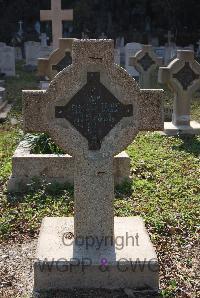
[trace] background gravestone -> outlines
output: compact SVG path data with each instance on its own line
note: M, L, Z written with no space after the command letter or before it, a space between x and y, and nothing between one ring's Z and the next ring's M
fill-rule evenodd
M51 10L41 10L40 13L40 17L41 21L52 21L52 26L53 44L53 48L54 50L58 48L59 46L59 38L62 38L62 22L65 21L73 21L73 11L72 9L68 10L62 10L61 7L61 0L51 0Z
M131 143L139 131L148 130L162 130L163 126L162 103L162 90L140 90L134 80L121 68L114 63L114 44L112 40L75 40L73 44L72 65L58 74L51 83L47 91L23 91L24 113L24 128L26 132L48 132L52 138L65 152L69 152L75 158L74 181L75 213L74 218L45 218L42 225L34 268L36 290L76 288L145 288L158 289L158 263L155 252L145 229L143 221L139 218L114 218L113 202L114 198L113 163L113 157ZM107 237L112 239L118 235L125 235L127 231L130 235L138 232L142 240L139 247L128 245L119 251L111 244L104 244L98 251L95 245L89 249L76 244L66 247L62 241L62 236L67 233L76 239L81 236L101 239ZM144 268L142 272L138 267L135 272L130 270L124 271L118 270L118 264L123 258L122 267L131 269L130 258L134 262L139 258ZM99 268L105 258L108 263L109 269L104 275ZM74 272L60 270L69 262L76 267ZM87 269L84 273L77 261L87 259ZM47 266L52 259L61 261L52 267L52 271L48 272ZM45 260L44 270L40 271L40 263Z
M144 45L141 51L137 52L135 56L130 58L130 65L135 67L136 69L140 74L140 87L144 89L148 89L152 88L152 81L153 71L158 67L162 65L162 58L157 57L154 52L153 47L150 45Z
M37 66L37 62L38 58L44 58L49 56L49 55L52 51L52 47L50 46L43 46L38 42L33 41L29 41L25 43L25 49L26 61L26 65Z
M4 45L1 47L0 48L0 73L7 76L15 76L15 48Z
M194 58L194 52L187 50L179 50L177 55L177 59L173 60L167 67L161 67L159 70L159 82L168 85L168 86L174 94L173 111L172 119L172 123L165 122L165 133L170 135L183 134L200 134L200 124L194 121L190 121L190 112L191 100L194 94L194 92L198 90L200 85L200 65Z
M49 57L49 58L38 59L38 76L41 77L48 77L48 79L52 80L56 74L72 63L71 53L72 51L72 44L74 40L75 39L66 38L63 38L59 39L59 48L52 53Z
M139 43L127 43L125 47L125 68L130 75L135 78L139 78L139 74L135 68L136 67L130 66L130 57L134 56L136 53L142 49L142 45Z

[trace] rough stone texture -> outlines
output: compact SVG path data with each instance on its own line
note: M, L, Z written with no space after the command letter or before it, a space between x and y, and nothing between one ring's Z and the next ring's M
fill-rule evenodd
M141 51L137 52L135 56L134 57L130 57L130 65L135 67L136 69L140 74L140 84L141 88L146 89L150 89L152 85L151 79L152 75L152 73L157 67L162 66L163 62L162 58L157 57L152 46L150 45L144 45Z
M189 50L180 50L177 55L177 59L173 60L167 67L161 67L159 70L159 82L167 85L171 89L174 94L174 100L172 120L172 130L177 133L180 129L184 134L184 129L187 134L189 129L191 133L198 133L199 128L193 129L190 122L190 110L191 100L194 92L198 90L200 85L200 65L194 58L194 52ZM170 133L169 123L167 124L168 128L166 132Z
M51 80L53 79L58 72L56 69L53 69L53 65L58 65L62 60L65 56L67 54L71 55L72 50L72 46L74 39L70 38L60 38L59 40L59 44L58 49L54 50L49 57L50 58L44 58L38 59L38 76L43 77L47 77ZM66 68L69 65L65 65Z
M45 182L50 183L58 182L62 184L67 183L74 184L74 159L68 154L64 155L42 154L30 154L30 146L26 141L22 141L19 145L14 154L12 160L12 174L7 184L7 190L10 192L21 192L27 189L27 184L31 183L33 178L37 178L45 180ZM125 181L129 179L130 173L130 158L126 152L122 152L114 158L114 170L113 172L115 185L118 185Z
M61 7L61 0L51 0L51 10L41 10L40 13L40 20L43 21L52 21L52 26L53 42L53 46L54 50L58 48L59 42L58 43L59 38L62 38L62 21L73 21L73 11L72 9L68 10L62 10Z
M120 49L115 49L114 52L114 62L120 66Z
M114 42L110 40L74 40L72 54L72 64L59 73L53 80L46 91L23 91L24 128L25 132L47 132L55 142L67 153L74 157L74 191L75 203L74 232L75 236L96 236L101 237L114 236L114 229L118 229L118 224L114 225L113 207L114 193L113 164L113 157L119 153L131 143L140 130L163 130L162 90L140 90L134 79L124 70L114 63ZM96 281L96 285L107 287L109 279L114 282L113 278L119 282L115 277L115 265L110 278L106 275L97 276L95 266L84 279L80 271L76 272L76 279L73 285L73 276L69 277L73 286L82 282L87 287L91 280ZM141 285L150 283L153 289L158 287L158 276L150 273L148 269L146 274L137 272L136 277L130 279L130 272L122 279L124 287L129 287L130 283L140 289ZM115 251L105 248L98 253L103 256L115 256ZM47 271L44 274L43 281L47 280L46 288L50 282L56 282L56 275L51 279ZM119 229L129 230L130 223L127 219L119 224ZM41 277L38 273L37 261L35 270L36 276L35 281L37 285ZM71 252L67 249L66 254L72 256L76 255L80 257L80 252ZM48 241L45 240L45 235L42 231L41 238L48 247ZM144 238L143 249L147 243L147 251L149 247L147 238ZM63 287L63 278L56 286ZM55 252L56 243L53 239L54 246L50 249ZM136 254L141 257L142 248ZM124 256L130 253L124 248ZM102 137L102 126L106 131ZM70 119L66 116L71 109ZM83 251L82 255L87 257L87 252ZM94 262L95 262L95 255L91 255ZM94 84L94 77L98 78ZM48 253L48 248L43 252ZM119 283L115 286L120 287Z
M87 238L83 238L84 246L76 245L73 237L74 233L74 222L73 218L44 218L42 225L37 250L36 259L34 267L34 286L37 291L52 289L85 288L105 288L109 289L122 288L132 288L158 290L158 262L155 251L152 245L142 219L139 217L121 218L115 218L115 228L113 242L112 246L110 238L105 245L106 238L103 238L101 249L98 249L99 245L97 239L90 239L88 249L86 244ZM117 243L117 236L124 240L124 246L122 250ZM72 239L67 239L64 235L72 235ZM102 266L103 262L107 260L107 265ZM138 243L135 237L138 233ZM128 239L126 235L133 237Z
M72 64L57 75L51 83L47 91L23 91L23 98L24 130L27 132L49 132L54 141L66 152L72 155L76 154L81 155L88 150L87 140L71 126L67 120L55 118L55 107L59 105L66 105L70 100L86 83L88 71L99 71L101 75L101 82L107 88L124 104L132 104L134 113L133 117L123 118L104 139L100 152L106 156L112 150L111 156L113 156L121 152L133 139L139 130L163 130L162 96L163 90L140 90L136 82L128 75L126 71L114 64L113 46L113 42L109 40L98 41L94 40L90 41L84 40L75 40L73 45ZM147 100L151 101L147 106Z

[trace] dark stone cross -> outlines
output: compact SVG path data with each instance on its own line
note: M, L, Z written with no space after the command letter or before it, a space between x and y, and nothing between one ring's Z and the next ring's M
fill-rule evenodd
M150 57L148 53L147 53L139 60L138 61L138 62L142 67L144 71L147 71L154 63L155 65L155 63L151 57Z
M57 70L55 71L59 72L61 71L72 63L71 53L70 52L66 52L64 58L61 59L57 64L58 65L52 65L52 70Z
M73 98L64 106L59 106L55 107L55 118L64 118L70 122L88 141L89 150L100 150L101 146L102 140L123 117L129 117L133 115L133 107L131 104L127 105L122 104L100 81L100 73L96 72L87 72L87 84L73 96Z
M199 79L200 76L193 71L190 66L189 62L185 62L185 64L183 68L180 71L173 75L173 77L179 81L182 86L184 90L187 90L190 85L191 85L194 80Z

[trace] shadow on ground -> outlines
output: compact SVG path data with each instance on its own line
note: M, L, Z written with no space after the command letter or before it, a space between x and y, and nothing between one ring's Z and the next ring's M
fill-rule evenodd
M188 153L192 154L196 157L199 157L200 155L200 142L197 137L198 136L179 136L179 138L184 142L180 145L174 146L171 148L174 150L180 151L184 151Z

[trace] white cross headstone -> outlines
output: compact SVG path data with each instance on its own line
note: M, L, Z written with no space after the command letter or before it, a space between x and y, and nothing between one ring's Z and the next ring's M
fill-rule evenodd
M68 10L62 10L61 7L61 0L51 0L51 10L41 10L40 13L40 17L41 21L52 21L52 26L53 44L53 48L56 49L58 48L59 44L59 38L62 38L62 21L73 21L73 11L72 9Z

